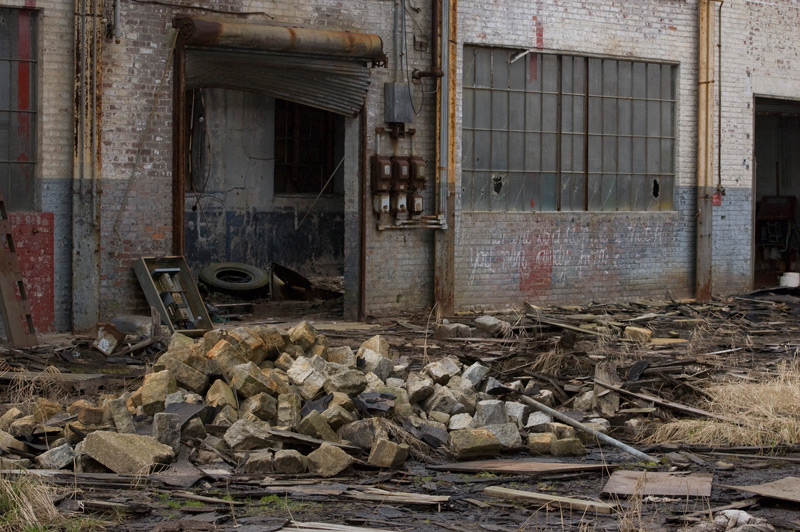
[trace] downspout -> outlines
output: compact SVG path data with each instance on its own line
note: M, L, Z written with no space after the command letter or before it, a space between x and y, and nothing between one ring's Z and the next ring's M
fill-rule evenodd
M456 148L455 143L457 71L457 0L442 0L441 33L441 69L443 76L437 79L437 142L436 165L436 187L437 215L443 227L436 233L435 243L434 298L440 312L445 315L452 315L455 305L454 297L455 287L455 236Z
M439 62L440 60L440 40L439 36L442 12L442 4L443 0L432 0L431 10L432 8L431 47L431 66L430 70L424 71L415 70L412 75L413 79L418 79L426 77L440 78L444 75Z
M698 301L707 301L711 300L712 282L712 230L713 220L712 205L713 183L714 95L714 23L715 17L714 0L700 0L699 7L698 83L697 183L696 192L697 198L696 265L696 279L695 296Z

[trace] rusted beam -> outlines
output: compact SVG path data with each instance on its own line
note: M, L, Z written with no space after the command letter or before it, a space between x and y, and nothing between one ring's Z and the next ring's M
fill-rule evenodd
M200 17L176 17L173 21L173 26L179 30L181 39L187 44L195 46L215 46L299 53L319 54L368 59L378 62L386 61L381 39L378 35L360 33L243 23L226 22Z

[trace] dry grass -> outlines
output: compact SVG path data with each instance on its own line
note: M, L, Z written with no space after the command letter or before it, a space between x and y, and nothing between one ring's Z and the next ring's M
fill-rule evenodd
M682 442L700 444L765 446L780 444L794 444L800 442L800 368L795 365L785 365L777 376L757 383L726 383L712 386L706 389L711 398L701 407L718 414L741 421L742 426L715 420L678 420L661 425L650 438L651 441L666 442Z
M0 532L17 532L25 530L40 530L44 527L59 521L61 517L52 500L56 493L56 488L42 481L39 477L28 474L21 474L14 477L0 476Z
M14 377L5 392L4 402L11 406L15 406L24 412L28 412L39 396L57 402L62 401L67 395L63 379L59 370L53 366L49 366L33 378Z

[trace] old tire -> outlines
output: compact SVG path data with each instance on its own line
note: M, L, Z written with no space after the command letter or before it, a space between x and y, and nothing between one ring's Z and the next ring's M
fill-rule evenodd
M203 268L199 275L200 280L211 287L227 291L244 292L259 290L268 285L269 281L269 275L265 270L248 264L233 262L224 262L222 263L213 263Z

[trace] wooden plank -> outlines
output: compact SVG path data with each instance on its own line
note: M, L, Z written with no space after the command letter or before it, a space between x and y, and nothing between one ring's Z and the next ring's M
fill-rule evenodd
M367 532L392 532L387 530L348 526L346 525L338 525L326 523L310 522L296 522L292 521L289 525L281 529L281 532Z
M444 503L449 502L450 496L436 496L416 493L404 492L393 492L376 488L365 488L367 489L348 490L345 494L346 497L358 500L385 503L428 505L438 505Z
M702 473L685 474L681 473L632 471L615 471L611 476L603 489L604 494L619 496L641 495L695 497L710 497L712 485L712 474Z
M486 472L516 474L526 474L539 475L575 472L610 471L618 466L611 464L571 464L556 462L547 462L528 460L511 460L495 459L455 463L432 466L428 466L428 469L443 471L460 472Z
M582 500L545 494L512 489L495 486L484 488L484 493L488 496L538 504L544 506L553 507L567 510L588 511L605 514L610 514L617 510L617 506L598 501Z
M626 395L675 410L697 416L702 417L706 417L716 419L738 425L746 425L744 423L729 417L719 415L700 409L672 402L653 396L638 393L626 390L618 386L611 385L595 379L595 383L607 389Z
M791 502L800 503L800 478L788 476L772 482L756 485L747 486L725 485L720 486L756 494L766 497L783 500Z

